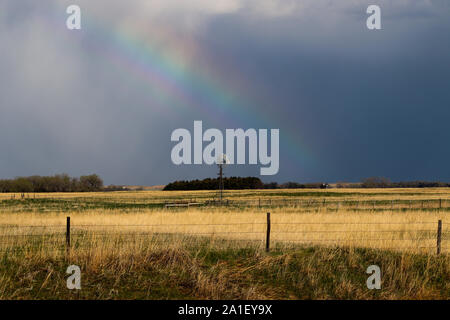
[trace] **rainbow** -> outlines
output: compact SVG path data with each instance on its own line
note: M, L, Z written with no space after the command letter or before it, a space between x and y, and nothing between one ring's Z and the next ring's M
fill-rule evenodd
M83 37L89 41L96 54L106 57L119 66L126 72L139 77L142 88L146 92L152 107L162 112L169 109L174 111L191 110L199 111L205 118L200 120L218 122L218 115L227 117L238 128L245 124L257 122L263 128L280 128L280 136L281 148L286 147L285 154L289 155L289 159L284 159L296 165L314 164L311 151L294 130L281 126L281 122L273 114L263 115L257 111L255 104L243 98L233 95L233 85L229 83L219 83L219 77L210 76L215 72L207 69L196 70L190 65L191 55L195 55L195 42L177 38L169 29L159 30L155 38L164 40L163 46L153 39L144 39L134 36L136 30L113 29L99 19L92 17L88 18L86 13L82 11L82 27Z

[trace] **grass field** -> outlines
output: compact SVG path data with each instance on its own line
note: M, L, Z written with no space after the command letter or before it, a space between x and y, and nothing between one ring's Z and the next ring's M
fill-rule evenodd
M425 189L390 189L264 190L226 191L226 206L208 205L217 192L205 191L180 192L148 191L97 193L35 194L0 194L0 299L178 299L303 299L450 299L450 234L449 229L450 189ZM80 265L82 272L82 289L77 291L67 290L65 269L71 264ZM382 290L367 290L365 269L374 263L382 267ZM442 220L441 255L436 255L438 220ZM266 252L267 211L271 216L270 252ZM70 250L66 245L66 216L71 218Z

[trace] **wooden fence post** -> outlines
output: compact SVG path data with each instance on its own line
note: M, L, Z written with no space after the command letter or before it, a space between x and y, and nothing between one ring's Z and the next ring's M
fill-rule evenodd
M437 237L437 254L438 256L441 252L441 245L442 229L442 220L438 220L438 224Z
M70 217L67 217L66 224L66 245L68 251L70 248Z
M267 212L267 226L266 243L266 252L269 252L270 250L270 235L271 225L270 216L270 212Z

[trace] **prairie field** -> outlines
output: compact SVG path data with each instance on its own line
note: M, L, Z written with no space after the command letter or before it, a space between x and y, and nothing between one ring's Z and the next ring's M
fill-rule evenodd
M81 193L0 194L0 299L245 299L450 299L450 234L449 230L450 190L443 188L424 189L293 189L225 191L223 201L219 204L216 191L136 191ZM82 273L82 289L73 291L66 288L66 267L72 264L80 266ZM366 268L374 264L380 265L383 276L382 290L368 290ZM67 235L67 217L70 217L70 233ZM438 242L438 221L440 221L440 238Z

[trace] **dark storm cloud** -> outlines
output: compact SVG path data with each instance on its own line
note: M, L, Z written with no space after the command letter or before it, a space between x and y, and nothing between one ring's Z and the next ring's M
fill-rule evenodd
M365 28L365 10L370 1L194 1L187 5L172 0L147 2L135 1L78 1L87 16L96 17L113 30L121 26L144 33L145 28L171 28L195 37L197 59L191 60L196 67L214 69L220 83L245 83L245 89L229 87L240 101L249 102L238 106L256 117L241 119L217 112L217 118L203 124L207 127L227 128L268 126L280 129L280 174L263 180L333 181L356 180L373 175L387 176L395 180L411 179L450 180L450 174L446 167L450 157L447 141L450 137L446 125L450 112L450 39L450 8L447 1L381 1L383 31L370 31ZM0 3L0 109L0 177L67 172L73 175L95 172L104 177L107 183L126 184L160 184L179 179L213 176L216 168L172 165L170 159L170 132L179 127L192 129L193 120L202 120L206 115L197 110L185 110L174 105L162 110L155 107L151 88L147 88L139 77L129 73L113 61L106 59L86 33L72 34L65 29L65 3L7 0ZM259 169L255 166L228 167L228 175L258 175ZM291 139L303 141L295 146L282 135L288 132ZM214 63L202 60L203 56L213 57Z
M450 53L448 6L429 7L426 14L420 16L414 10L408 15L408 6L404 5L404 12L391 12L391 18L383 21L383 30L378 33L371 32L361 27L361 19L352 19L353 15L345 15L331 24L321 24L309 19L292 22L287 19L266 24L256 37L250 37L246 30L241 29L235 17L223 17L216 25L213 32L217 40L217 53L232 47L240 49L234 53L249 77L259 83L259 92L266 104L260 104L261 112L272 112L275 119L280 113L283 122L280 132L291 127L297 128L298 137L306 141L308 147L314 155L314 163L307 166L286 151L290 146L281 141L282 157L280 174L281 180L298 179L335 181L342 180L356 180L373 175L384 175L396 180L405 179L433 179L450 180L450 175L444 167L450 156L446 143L450 135L444 127L449 115L450 93L449 89ZM276 29L285 31L276 38L272 33ZM236 35L251 41L240 42ZM328 30L333 25L335 30Z

